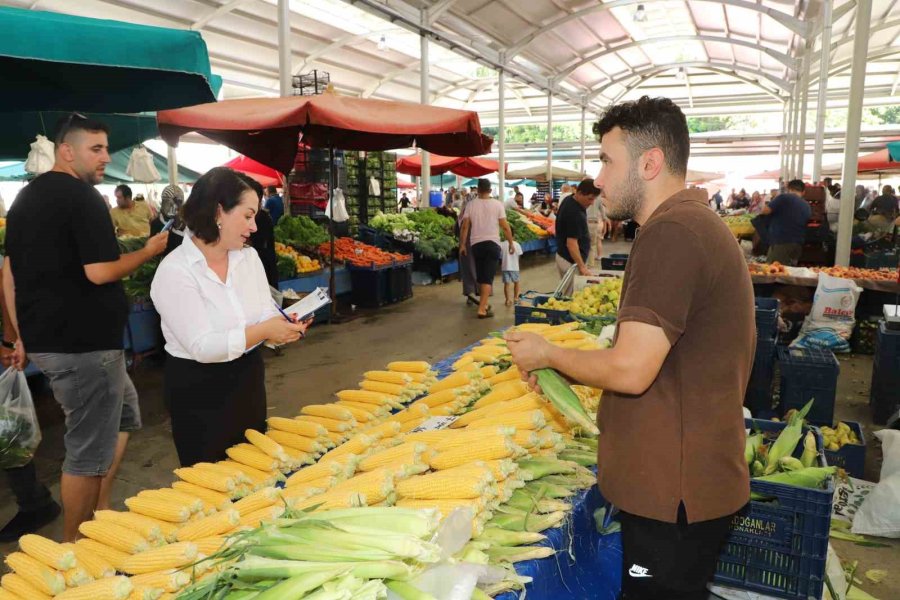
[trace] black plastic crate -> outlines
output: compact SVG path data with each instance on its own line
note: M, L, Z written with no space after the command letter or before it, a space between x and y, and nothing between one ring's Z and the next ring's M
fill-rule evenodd
M783 414L790 409L801 409L809 400L814 399L813 405L807 417L808 421L814 424L832 425L837 383L840 368L837 360L830 350L815 348L801 348L777 347L777 357L780 367L780 405L779 412Z
M753 367L745 395L744 404L754 416L760 416L764 413L768 413L772 408L772 396L775 360L776 356L776 341L772 339L758 338L757 342Z
M883 320L879 325L878 333L876 338L870 396L870 406L875 424L885 425L890 417L900 408L900 331L888 329L886 324Z
M780 301L775 298L769 298L755 297L755 315L757 334L758 339L775 340L778 335L778 318L780 311Z
M856 354L874 355L876 346L876 340L879 328L879 320L876 318L861 318L856 321L854 328L849 341L852 352Z
M389 267L383 268L364 268L348 267L351 279L351 303L361 308L376 308L389 303Z
M388 303L394 303L399 302L407 299L413 296L412 281L412 262L396 265L388 269Z
M612 254L608 257L601 257L601 268L604 270L625 270L629 254Z
M543 294L533 291L528 291L519 295L514 310L514 323L517 325L524 323L547 323L554 325L571 321L572 318L568 310L561 310L541 308L550 298L553 294Z
M811 489L750 479L751 492L756 492L771 500L752 500L733 518L731 534L718 558L714 579L724 584L781 598L797 599L820 598L823 592L825 566L828 546L834 482L832 477L825 489ZM785 427L785 423L762 420L745 420L749 429L776 434ZM821 435L814 429L819 452L819 466L825 466ZM802 453L803 443L802 438L793 453L796 458Z

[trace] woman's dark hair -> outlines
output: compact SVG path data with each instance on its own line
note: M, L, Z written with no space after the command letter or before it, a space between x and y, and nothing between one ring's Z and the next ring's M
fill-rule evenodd
M240 179L249 186L257 195L261 202L263 195L263 188L261 184L250 176L244 173L235 171Z
M238 173L227 167L217 167L212 169L199 178L194 185L188 198L183 207L183 215L185 223L195 236L207 243L215 243L219 238L219 232L217 224L217 209L220 205L225 213L230 212L239 204L241 195L252 188L239 177Z

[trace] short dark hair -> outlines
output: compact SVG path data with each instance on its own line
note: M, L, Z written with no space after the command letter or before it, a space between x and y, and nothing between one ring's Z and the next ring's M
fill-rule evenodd
M798 179L794 179L789 181L787 185L787 189L797 191L801 193L805 192L806 185L802 180Z
M277 190L276 186L270 185L266 187L266 193L270 195L275 195L277 194Z
M596 196L600 194L601 190L595 186L594 182L591 178L586 178L579 182L579 183L575 189L580 194L587 196Z
M593 126L593 132L599 140L614 128L619 127L626 135L626 140L632 159L636 158L645 151L657 147L662 150L668 170L675 175L685 176L690 152L690 141L686 118L680 108L669 98L652 98L644 96L635 101L626 102L611 106Z
M75 112L60 118L57 122L55 130L54 142L57 147L61 144L65 142L66 137L71 133L76 131L101 132L109 134L109 127L104 123L100 121Z
M489 180L484 178L479 178L477 184L477 189L479 193L485 193L491 191L491 184Z
M125 184L121 184L115 187L115 192L121 192L124 198L131 199L133 195L131 188Z
M518 191L516 191L514 197L520 197L520 196L524 198L524 194L522 192Z
M259 200L261 201L263 196L263 186L256 180L250 176L243 172L235 171L236 175L256 193Z
M235 171L226 167L215 167L199 178L194 185L189 197L183 207L183 215L185 223L195 236L207 243L213 243L219 240L219 233L216 221L217 207L221 206L223 211L228 212L235 208L240 202L240 197L244 192L252 189Z

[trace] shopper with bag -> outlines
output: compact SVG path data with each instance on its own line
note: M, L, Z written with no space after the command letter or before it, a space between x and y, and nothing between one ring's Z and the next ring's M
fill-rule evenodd
M24 369L27 350L32 361L45 373L66 417L66 455L62 468L61 494L65 517L64 537L67 542L78 538L78 526L100 508L108 508L112 482L127 445L128 434L141 426L137 394L124 366L123 333L129 310L121 280L166 248L167 232L150 238L142 250L120 256L108 207L93 185L100 183L109 160L106 124L74 113L60 121L56 136L56 160L53 170L36 178L20 192L8 216L3 284L11 320L19 335L13 362L18 369Z
M231 169L219 167L209 171L196 182L182 212L188 229L183 243L160 263L151 287L151 297L160 315L167 356L164 374L164 396L171 415L174 441L181 465L225 459L225 450L244 439L244 431L249 428L265 430L266 413L265 365L258 347L265 342L279 345L298 341L312 321L294 322L283 316L272 299L263 266L255 250L245 246L256 229L255 216L259 209L259 198L252 188Z

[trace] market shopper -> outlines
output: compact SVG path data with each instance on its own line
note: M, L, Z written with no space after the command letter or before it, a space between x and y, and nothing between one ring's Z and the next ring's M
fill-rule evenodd
M504 290L505 306L513 306L520 294L520 274L519 257L523 255L523 250L521 246L518 242L513 242L514 252L511 253L507 252L502 253L501 262L501 274Z
M263 266L255 250L244 246L256 230L255 217L259 209L259 196L231 169L218 166L199 178L182 210L188 231L182 244L161 262L151 286L151 297L160 315L167 354L164 375L164 395L171 417L174 441L181 465L224 459L227 448L241 441L247 428L265 430L266 396L264 362L258 346L265 341L277 345L298 341L311 321L291 322L279 313L272 299Z
M880 217L884 222L884 226L892 225L892 223L897 217L900 210L900 206L898 206L898 198L895 193L893 187L889 185L885 185L882 189L882 194L874 199L870 207L873 217ZM870 218L870 221L874 219Z
M61 495L64 512L64 539L76 540L80 523L90 518L95 510L109 508L111 486L131 432L141 427L137 393L125 369L123 334L129 310L121 280L165 249L168 233L151 237L141 250L120 256L108 207L93 186L101 182L109 160L106 124L73 113L61 121L55 139L55 168L35 179L20 192L8 218L3 283L10 319L19 335L12 363L20 369L25 367L26 353L49 380L54 395L66 416L66 455L62 468Z
M593 127L601 142L601 171L595 184L604 190L610 219L634 219L642 225L625 270L615 344L611 349L581 350L560 348L531 333L512 332L505 335L514 361L523 373L550 366L575 382L605 390L599 416L599 488L604 497L621 510L624 600L698 600L707 598L706 585L715 570L717 557L729 531L733 515L749 501L749 474L744 458L745 438L742 403L754 356L755 326L752 284L738 245L720 218L708 208L704 191L684 189L690 144L686 118L670 99L646 97L611 107Z
M488 318L493 316L489 301L496 272L500 262L502 252L499 234L501 228L508 243L507 251L512 255L515 251L514 242L511 229L507 221L504 207L502 203L491 198L491 183L486 179L478 179L478 197L467 205L462 222L459 249L461 259L471 252L475 265L476 278L479 288L479 297L478 318Z
M476 275L474 256L471 251L471 239L465 241L465 252L463 252L463 245L461 241L458 259L460 279L464 295L468 306L479 306L479 301L477 295L479 290ZM465 200L461 200L460 208L455 227L455 236L461 240L462 222L465 217L467 207L473 202L467 195Z
M132 191L130 187L124 184L120 184L115 188L116 206L110 210L110 213L117 237L129 236L140 237L148 237L150 233L152 216L148 204L144 201L138 202L133 199Z
M760 215L769 215L769 247L767 257L767 263L779 262L784 265L796 266L802 253L802 249L805 242L807 225L811 214L811 209L808 202L801 197L805 191L805 183L797 178L788 182L787 191L777 196L761 211Z
M587 211L593 205L597 202L600 192L591 179L584 179L578 184L573 193L562 200L556 220L556 238L557 244L556 263L560 276L564 276L573 265L577 265L578 273L582 275L590 275L587 265L591 250L591 231ZM569 295L571 291L571 285L569 290L563 293Z
M282 196L277 193L277 187L269 185L266 189L266 197L264 207L270 214L272 222L276 225L284 213L284 202Z

